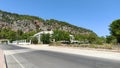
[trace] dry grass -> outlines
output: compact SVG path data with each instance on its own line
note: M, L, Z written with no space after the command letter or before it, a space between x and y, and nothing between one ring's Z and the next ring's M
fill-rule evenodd
M106 44L101 45L91 44L62 44L59 42L54 42L56 43L51 43L50 46L61 46L74 47L83 47L92 48L96 48L107 49L111 49L115 48L114 45Z
M120 45L116 45L108 44L99 45L95 44L62 44L59 42L54 42L56 43L51 43L50 46L56 46L69 47L81 48L85 48L92 49L90 48L100 50L105 50L117 52L120 52Z

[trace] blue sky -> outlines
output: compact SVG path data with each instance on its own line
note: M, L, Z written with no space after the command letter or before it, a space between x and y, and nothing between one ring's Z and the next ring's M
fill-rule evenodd
M120 0L0 0L0 10L2 10L14 13L24 14L37 16L46 19L57 19L57 20L69 22L71 24L82 27L89 29L93 31L99 36L104 36L109 35L109 26L113 20L119 19L120 17Z

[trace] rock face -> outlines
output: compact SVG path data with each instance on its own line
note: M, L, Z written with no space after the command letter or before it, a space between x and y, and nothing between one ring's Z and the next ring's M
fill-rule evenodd
M76 35L81 34L88 34L92 33L96 34L95 33L88 29L83 28L79 27L69 24L66 22L55 20L54 19L46 20L43 19L38 17L26 15L21 15L13 13L6 12L4 11L0 11L0 29L7 28L9 28L13 30L13 31L22 30L24 32L34 31L49 30L54 30L58 29L59 30L63 30L70 33L75 35L78 34Z

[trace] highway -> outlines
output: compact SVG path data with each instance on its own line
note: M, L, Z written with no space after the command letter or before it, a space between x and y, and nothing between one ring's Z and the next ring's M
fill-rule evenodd
M56 52L41 50L37 50L21 47L14 45L8 45L2 44L1 43L0 48L4 50L6 58L7 63L7 67L10 68L120 68L120 61L112 60L105 59L92 57L85 56L79 55L71 54Z

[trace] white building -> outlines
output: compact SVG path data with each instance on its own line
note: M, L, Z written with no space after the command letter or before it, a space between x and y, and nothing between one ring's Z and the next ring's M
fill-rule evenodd
M55 32L51 31L42 31L40 32L36 34L35 33L33 37L36 37L38 39L38 43L41 43L41 39L40 39L42 34L50 34L51 35Z
M52 34L55 32L51 31L42 31L40 32L36 34L35 33L33 37L36 37L38 39L38 43L41 43L41 39L40 39L42 34L50 34L52 37ZM70 43L79 43L79 41L77 40L73 40L75 39L73 35L69 35L70 37ZM65 40L61 41L62 42L69 42L67 41L63 41Z
M80 43L77 39L76 41L73 35L69 35L70 37L70 43Z

